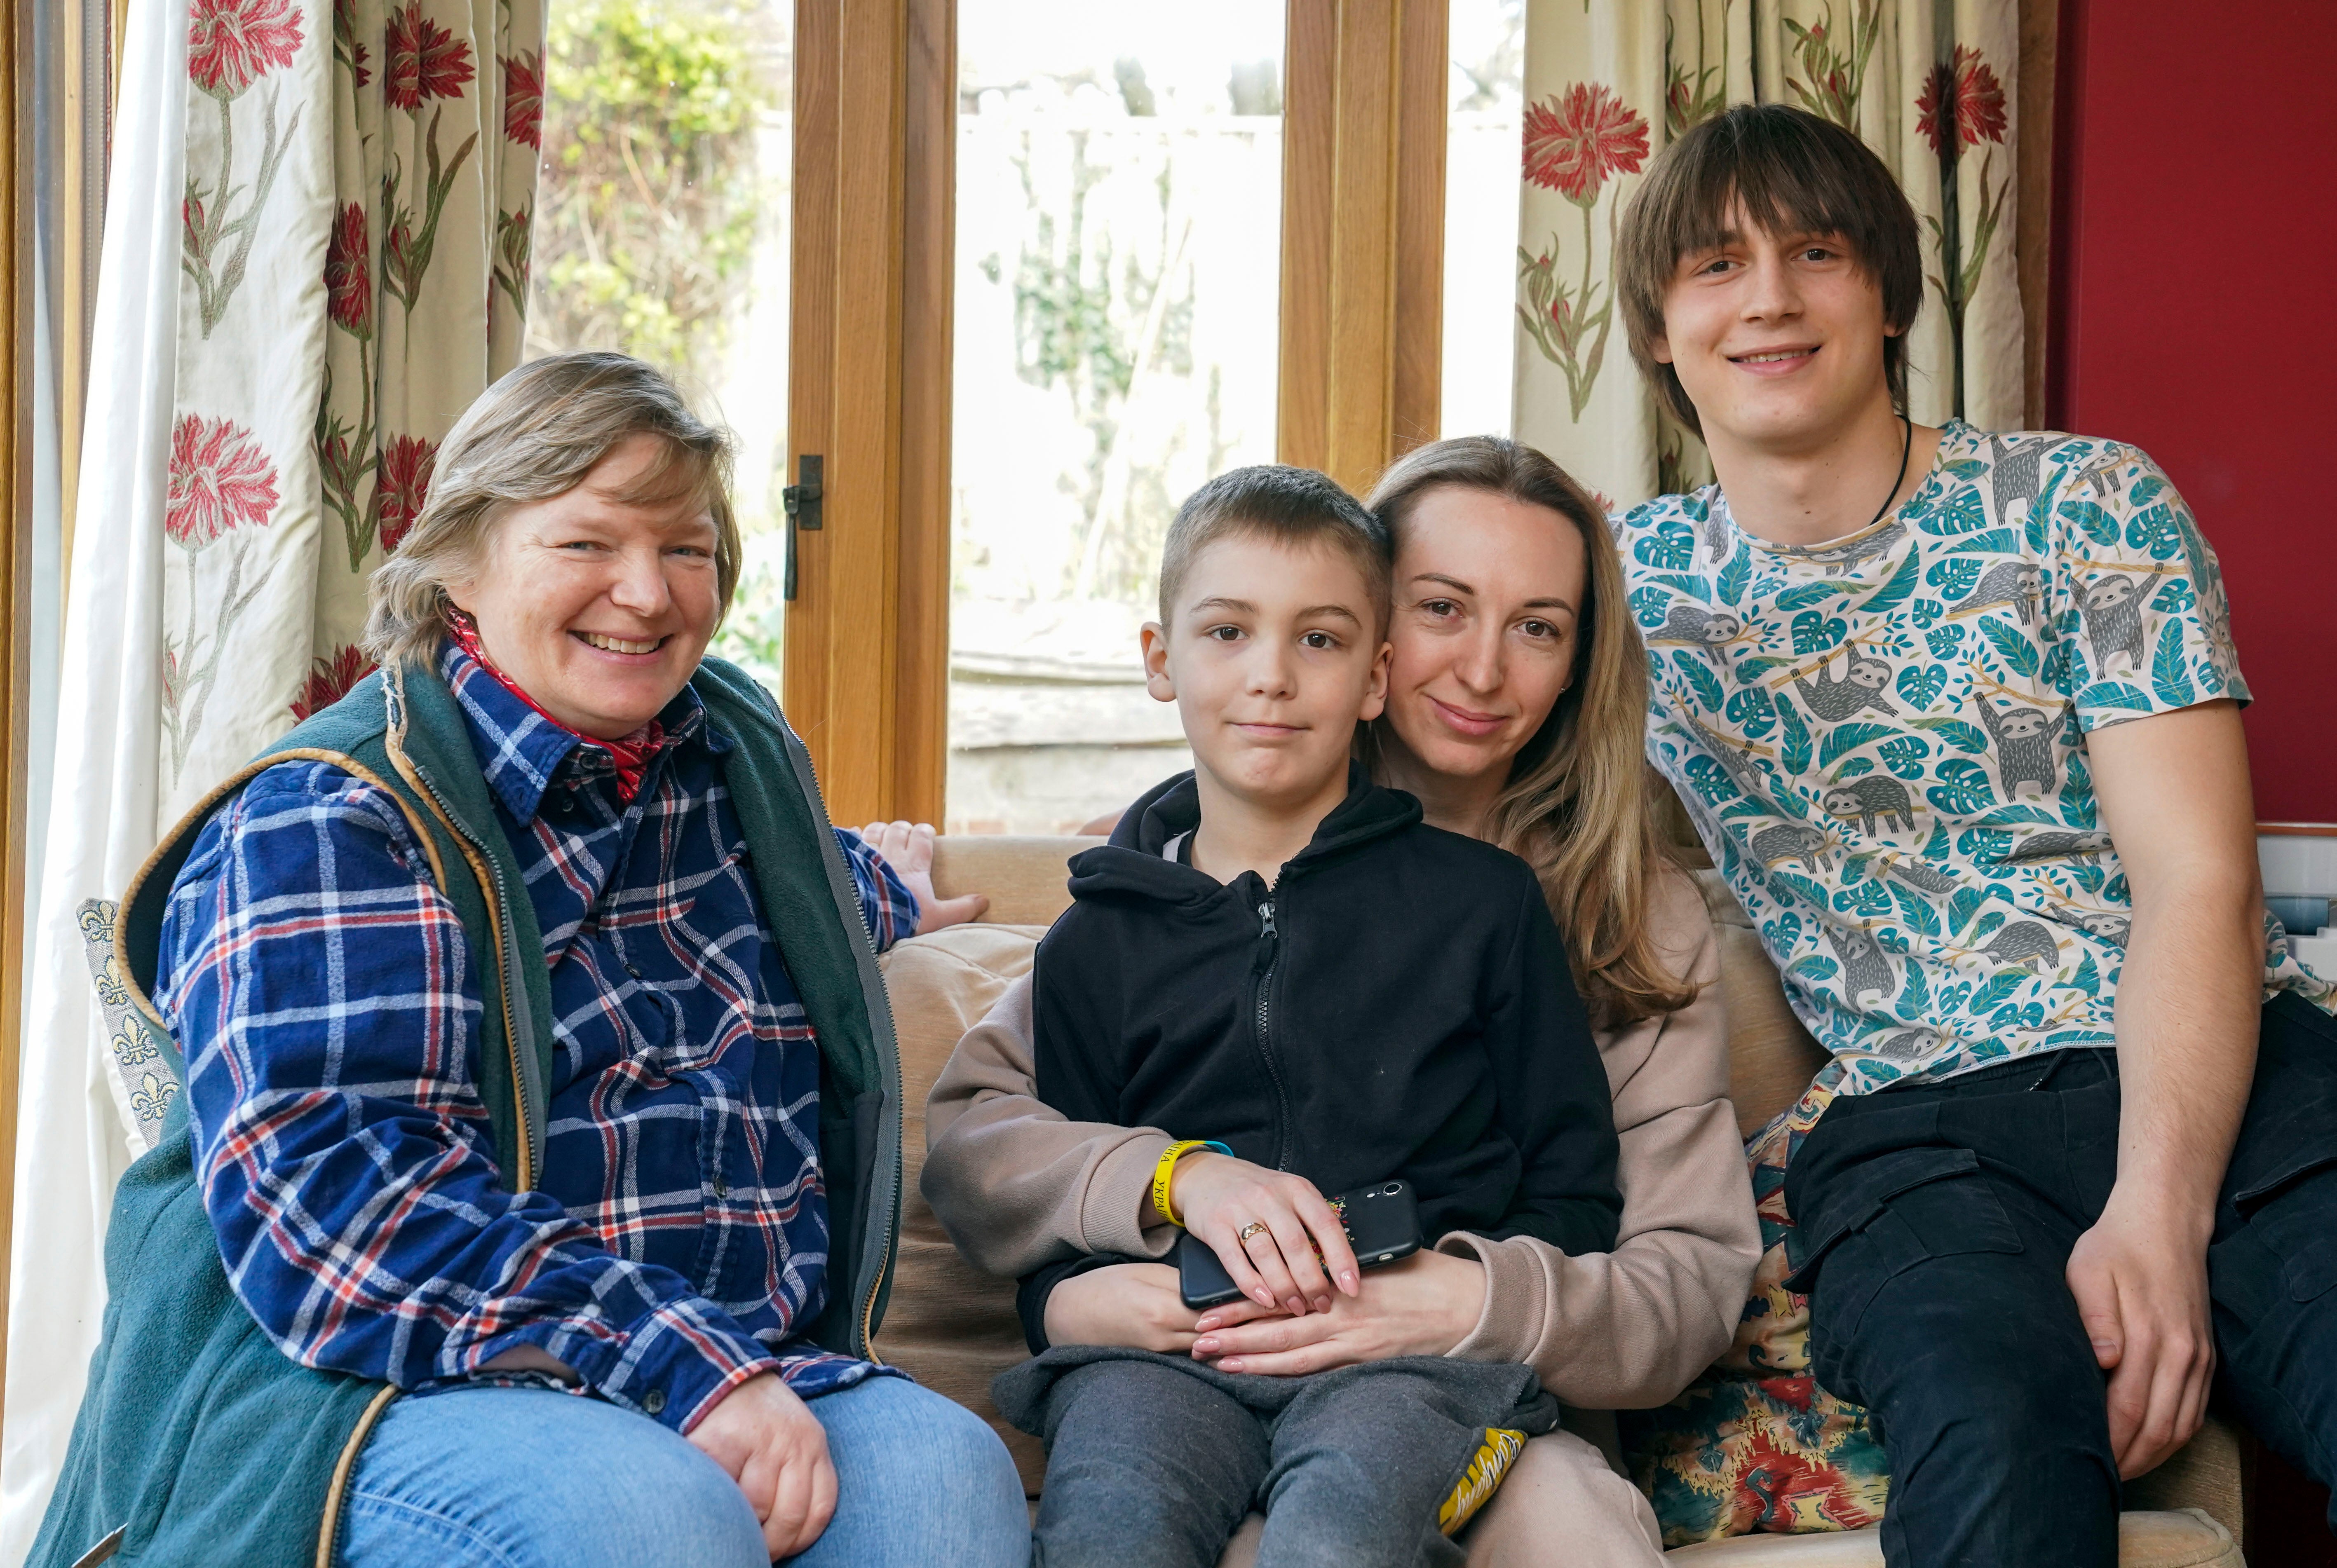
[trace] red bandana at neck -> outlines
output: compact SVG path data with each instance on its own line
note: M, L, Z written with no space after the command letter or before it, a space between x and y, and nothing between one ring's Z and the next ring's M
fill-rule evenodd
M655 717L624 737L611 740L582 735L549 713L495 665L481 645L475 623L467 614L449 614L448 626L450 638L507 691L548 722L588 745L601 749L613 763L621 801L629 805L640 792L648 767L664 744L665 733Z

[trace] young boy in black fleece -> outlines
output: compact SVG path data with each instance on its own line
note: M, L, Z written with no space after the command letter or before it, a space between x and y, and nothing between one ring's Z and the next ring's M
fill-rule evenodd
M1375 785L1348 759L1356 724L1378 715L1387 685L1390 557L1385 530L1336 484L1312 471L1260 466L1210 481L1179 511L1164 550L1160 621L1143 631L1152 695L1177 702L1198 767L1152 790L1122 820L1110 842L1072 861L1074 903L1040 943L1035 969L1035 1071L1039 1096L1067 1118L1157 1127L1305 1177L1325 1195L1399 1177L1413 1186L1427 1244L1453 1231L1535 1236L1572 1254L1612 1248L1619 1210L1609 1086L1537 880L1523 862L1489 844L1427 826L1413 796ZM1225 1374L1198 1360L1117 1347L1047 1347L1047 1293L1071 1273L1127 1260L1100 1255L1058 1262L1024 1278L1019 1301L1035 1359L998 1379L1001 1409L1049 1443L1050 1466L1036 1534L1038 1562L1051 1568L1208 1568L1253 1505L1267 1509L1259 1568L1320 1563L1366 1568L1462 1561L1448 1535L1482 1502L1526 1434L1550 1429L1556 1409L1528 1368L1408 1357L1296 1378Z

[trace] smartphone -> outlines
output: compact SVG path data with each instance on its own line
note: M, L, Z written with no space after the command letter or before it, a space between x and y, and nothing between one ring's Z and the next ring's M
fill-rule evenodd
M1413 1254L1423 1243L1416 1199L1407 1182L1392 1180L1356 1189L1329 1199L1361 1267L1367 1270ZM1188 1309L1202 1310L1241 1299L1242 1293L1208 1244L1188 1233L1179 1237L1177 1251L1181 1299Z

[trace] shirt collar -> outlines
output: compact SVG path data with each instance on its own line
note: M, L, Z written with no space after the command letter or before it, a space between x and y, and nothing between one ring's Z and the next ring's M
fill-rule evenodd
M449 639L440 652L440 673L460 704L486 784L519 822L533 821L547 791L566 773L578 779L607 777L615 770L607 752L535 711L505 686L484 664ZM687 685L659 716L666 734L660 759L684 743L698 742L718 755L728 749L726 740L708 727L702 701Z

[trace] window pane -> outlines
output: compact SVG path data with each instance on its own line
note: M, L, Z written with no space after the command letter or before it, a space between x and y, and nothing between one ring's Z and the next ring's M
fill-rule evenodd
M1176 6L1098 6L1090 0L959 0L961 91L957 154L952 637L947 823L951 832L1059 833L1123 807L1147 787L1191 765L1173 706L1152 702L1143 687L1137 634L1155 611L1159 550L1176 506L1196 485L1227 469L1275 457L1284 8L1278 0L1204 0Z
M702 414L729 424L739 437L734 497L746 545L743 580L714 648L777 687L785 536L780 502L787 416L793 0L561 0L549 9L541 169L527 336L530 356L572 348L618 348L666 369Z
M1448 126L1442 434L1509 434L1511 427L1516 260L1521 206L1524 0L1450 0L1451 97Z

